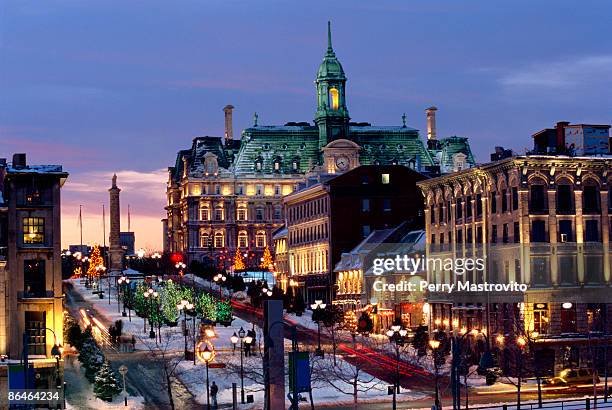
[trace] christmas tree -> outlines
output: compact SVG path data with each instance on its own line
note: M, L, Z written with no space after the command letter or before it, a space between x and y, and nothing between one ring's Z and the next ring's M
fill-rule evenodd
M245 264L243 256L239 249L236 249L236 252L234 258L234 270L242 270L246 269L246 264Z
M91 255L89 257L89 266L86 273L89 278L92 278L100 274L101 270L99 268L104 266L104 261L100 254L100 250L98 245L94 245Z
M352 334L356 334L358 331L358 323L357 318L354 311L352 310L348 310L344 312L343 323L343 328L348 331Z
M209 320L213 322L217 320L217 304L215 298L208 294L202 292L196 299L196 312L203 318Z
M94 391L95 396L107 402L111 402L114 396L120 393L122 390L120 386L115 373L107 361L105 361L95 376Z
M178 320L180 312L178 311L177 306L181 300L181 294L178 287L174 283L173 281L169 280L164 286L161 292L161 299L162 303L161 308L162 313L165 320L170 323L176 323Z
M79 360L85 369L85 374L88 380L93 382L96 374L104 362L104 355L96 343L92 335L90 326L83 333L82 337L83 339L83 343L79 353Z
M268 246L266 244L263 255L262 260L260 264L260 268L272 271L273 269L273 259L270 251Z
M232 310L230 302L226 300L222 300L217 303L216 316L217 322L225 326L229 326L232 321Z

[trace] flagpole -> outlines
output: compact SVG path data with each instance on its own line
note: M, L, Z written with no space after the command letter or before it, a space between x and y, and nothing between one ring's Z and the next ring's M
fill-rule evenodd
M79 205L79 218L80 236L80 247L79 251L82 253L83 248L83 244L82 219L82 205Z

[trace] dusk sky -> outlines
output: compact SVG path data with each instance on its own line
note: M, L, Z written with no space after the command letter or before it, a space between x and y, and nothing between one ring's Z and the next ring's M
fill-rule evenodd
M289 121L313 121L316 104L313 80L326 48L326 21L332 20L333 45L347 75L347 103L352 120L398 126L405 111L409 126L425 130L425 107L438 106L438 135L469 136L477 162L485 162L496 144L522 152L531 144L530 134L558 121L612 123L612 2L608 1L345 1L153 1L49 1L3 0L0 4L0 157L10 158L14 152L28 152L28 162L61 164L71 174L63 190L63 244L79 243L77 221L79 204L83 204L85 243L102 243L102 203L107 203L112 174L116 171L122 192L123 230L127 230L127 203L132 207L132 227L136 233L137 247L161 248L161 219L164 215L166 168L174 163L176 151L190 146L192 138L199 135L223 136L223 105L233 104L235 138L251 123L256 110L260 124L283 124Z

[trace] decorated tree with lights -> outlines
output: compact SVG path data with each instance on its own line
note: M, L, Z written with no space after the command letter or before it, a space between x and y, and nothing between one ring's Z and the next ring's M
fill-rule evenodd
M350 332L352 334L356 334L358 331L358 321L355 312L351 309L350 309L345 312L344 313L342 327L346 330Z
M260 268L267 270L273 270L273 259L269 248L266 244L262 258L262 260L260 264Z
M165 320L170 323L176 323L178 320L180 314L177 307L181 299L181 293L179 288L175 285L173 281L168 280L161 291L161 311Z
M214 297L209 294L205 293L201 293L196 299L195 306L197 314L204 318L213 322L217 320L217 303Z
M92 278L99 275L100 271L97 269L100 267L104 267L104 261L101 255L100 250L98 245L94 245L91 255L89 257L89 265L86 273L88 277Z
M232 310L230 302L227 300L222 300L217 303L216 312L216 321L221 324L225 326L231 325L232 319Z
M246 265L242 254L239 249L236 249L236 252L234 256L234 270L242 270L246 269Z
M145 283L138 283L133 293L133 308L138 316L143 317L148 317L148 306L147 301L144 296L144 292L148 290L148 287L143 284Z

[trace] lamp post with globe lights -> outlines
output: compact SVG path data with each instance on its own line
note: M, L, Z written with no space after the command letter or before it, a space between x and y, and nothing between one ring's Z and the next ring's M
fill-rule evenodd
M184 263L182 262L178 262L174 265L177 270L179 277L180 286L182 287L182 278L184 274L184 269L188 266Z
M224 283L227 279L228 278L224 275L220 273L216 275L215 275L213 279L213 280L219 287L219 296L221 300L223 298L222 291L222 283Z
M151 259L153 259L156 264L156 269L159 275L160 267L160 261L162 257L162 255L158 252L156 252L151 255ZM163 282L163 272L161 272L161 277Z
M434 363L435 379L435 406L436 410L441 410L442 408L440 403L439 392L439 377L438 362L437 358L438 350L440 346L440 341L435 339L429 339L429 345L432 350L432 354Z
M241 403L244 404L245 402L244 379L244 371L243 358L244 348L243 344L250 344L252 341L252 337L247 335L247 332L241 327L237 334L235 333L230 337L230 341L231 341L235 349L237 343L240 341L240 367L241 389Z
M400 347L404 346L408 334L408 330L404 329L399 325L393 325L386 333L392 343L394 343L396 352L396 372L394 385L393 390L393 409L395 410L397 407L397 394L399 393L400 387L399 360L400 362Z
M320 323L322 319L323 312L327 305L321 300L316 300L312 305L311 303L311 307L313 314L313 321L317 323L318 346L316 350L316 355L323 358L323 352L321 348L321 328ZM270 294L271 297L271 291Z
M184 319L184 326L183 330L184 336L184 355L185 361L187 358L187 332L188 334L187 327L187 315L188 311L194 310L194 305L185 299L182 299L177 305L177 309L183 313ZM194 337L195 339L195 334Z
M123 301L123 309L122 316L125 317L127 316L126 309L126 293L129 288L130 279L129 278L125 276L121 276L117 281L117 283L121 290L121 298ZM117 296L118 311L120 310L119 297L119 293L118 291ZM131 320L131 313L130 315L130 322Z
M154 330L153 317L153 304L158 302L159 297L159 293L152 288L149 288L144 294L145 300L147 300L149 304L149 323L150 327L149 338L156 338L156 334Z
M204 342L205 346L204 350L200 350L198 353L198 358L205 363L206 367L206 386L207 406L207 410L211 410L210 402L210 398L209 375L209 363L214 359L215 355L214 347L209 347L213 345L209 342Z

